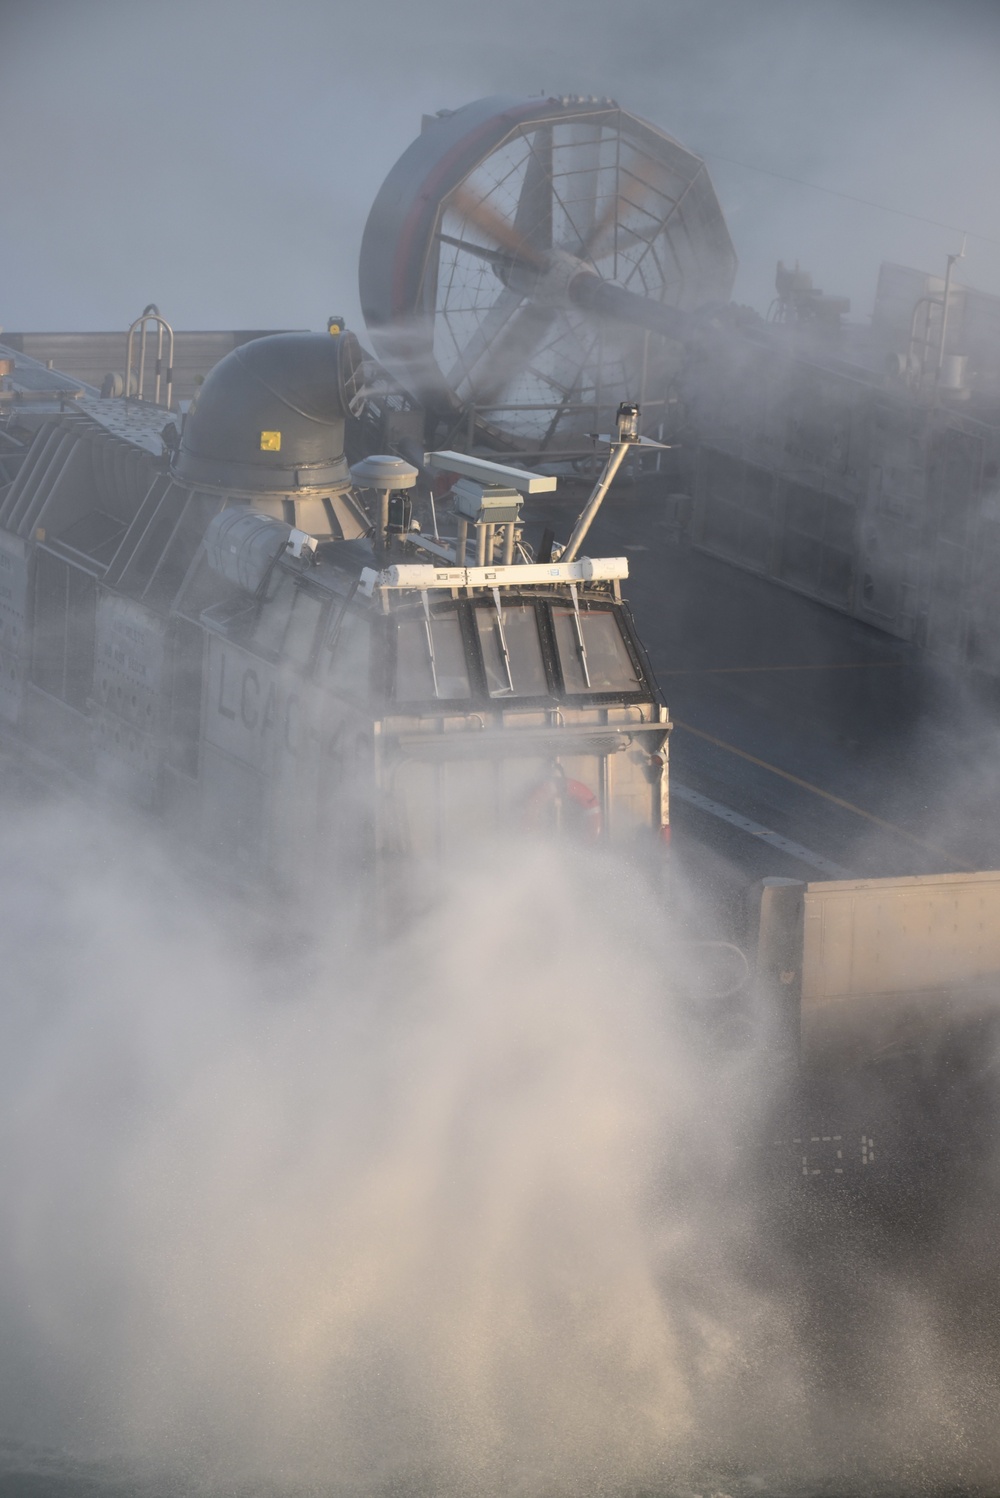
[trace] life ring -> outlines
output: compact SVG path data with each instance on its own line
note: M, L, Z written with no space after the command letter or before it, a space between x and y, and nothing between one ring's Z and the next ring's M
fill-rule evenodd
M575 812L574 827L578 835L588 842L599 840L603 829L603 818L600 803L594 792L582 782L558 773L547 777L533 789L523 804L523 820L528 827L536 827L543 822L547 809L567 805Z

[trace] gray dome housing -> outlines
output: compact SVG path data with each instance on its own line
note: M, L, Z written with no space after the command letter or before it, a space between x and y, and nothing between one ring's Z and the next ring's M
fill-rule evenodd
M361 389L362 350L352 333L282 333L251 341L232 351L212 369L187 415L173 471L190 485L209 486L255 494L293 494L304 489L338 489L350 485L350 473L344 453L344 422Z

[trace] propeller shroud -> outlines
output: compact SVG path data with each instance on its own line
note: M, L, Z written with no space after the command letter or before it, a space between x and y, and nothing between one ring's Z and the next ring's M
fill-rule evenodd
M374 201L363 236L360 271L361 302L375 351L400 382L446 426L467 429L488 446L553 453L585 450L586 438L623 400L641 398L635 382L663 392L687 327L684 313L728 300L737 264L733 246L705 164L676 141L611 100L571 98L519 99L499 96L424 120L424 131L397 162ZM646 405L655 422L655 401Z

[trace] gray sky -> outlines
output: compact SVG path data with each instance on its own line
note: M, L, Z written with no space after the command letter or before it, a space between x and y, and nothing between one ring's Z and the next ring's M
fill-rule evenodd
M799 259L826 291L850 295L857 318L870 313L879 260L892 259L938 271L961 236L717 160L724 156L991 236L997 244L970 239L961 279L1000 294L1000 0L493 0L169 0L0 0L0 322L10 330L122 328L152 299L178 328L322 326L329 311L344 311L359 328L356 264L365 214L384 175L418 131L421 114L496 92L609 94L707 156L742 264L734 295L764 312L772 294L775 261Z

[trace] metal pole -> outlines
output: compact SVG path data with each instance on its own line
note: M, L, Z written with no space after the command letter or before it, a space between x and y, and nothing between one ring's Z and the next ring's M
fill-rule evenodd
M389 490L378 490L378 526L375 541L375 549L376 557L379 563L383 563L386 557L386 544L388 524Z
M965 252L965 241L963 237L963 246L959 253L948 256L943 298L941 336L937 362L936 377L939 382L945 354L946 337L949 312L950 294L953 266L958 259L964 258Z
M643 352L640 383L639 402L640 409L644 411L646 404L646 389L648 370L649 342L650 334L647 329L643 336ZM631 466L631 471L633 479L642 473L641 453L637 455Z
M168 363L166 373L166 405L168 409L172 409L173 393L173 377L174 339L173 329L169 324L165 324L167 331L167 357Z
M513 564L515 537L515 522L511 521L506 523L504 529L504 539L502 559L502 564L506 566Z
M628 442L612 443L612 445L606 466L579 518L567 545L559 560L563 562L573 561L597 514L603 500L631 444Z
M159 406L161 391L164 332L162 320L157 319L157 345L155 371L154 402Z
M138 369L137 396L140 400L144 398L144 385L147 337L147 316L144 312L140 330L139 365Z
M648 369L648 359L650 334L648 328L643 335L643 353L641 371L639 398L638 403L641 409L645 409L646 403L646 388Z
M135 332L137 323L133 323L129 329L127 337L126 363L124 379L124 395L126 402L130 399L131 373Z

